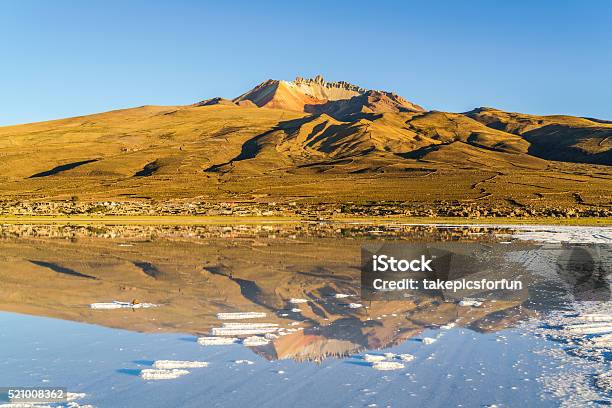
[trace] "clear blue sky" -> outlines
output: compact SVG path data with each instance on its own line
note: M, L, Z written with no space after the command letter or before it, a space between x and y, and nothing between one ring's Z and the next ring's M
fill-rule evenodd
M0 2L0 125L31 122L149 104L167 105L191 103L214 96L235 97L267 78L286 79L320 73L328 80L345 80L370 88L391 90L431 110L464 111L480 106L492 106L507 110L541 114L561 113L612 119L612 1L381 1L270 2L248 1L48 1L8 0Z

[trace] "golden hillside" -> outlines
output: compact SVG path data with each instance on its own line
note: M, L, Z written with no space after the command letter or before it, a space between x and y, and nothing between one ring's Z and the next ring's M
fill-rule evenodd
M302 84L290 98L269 88L267 82L233 101L217 98L191 106L146 106L66 119L0 128L0 194L2 199L66 199L76 195L83 200L160 199L179 198L215 201L240 200L331 202L395 200L428 204L437 200L519 205L606 206L610 205L612 123L565 116L534 116L481 108L464 114L427 111L392 93L366 90L344 83L332 83L314 92L313 83ZM318 113L306 112L305 97L317 101ZM327 100L321 97L345 97L350 99ZM281 100L289 109L276 109ZM273 93L261 99L264 88Z

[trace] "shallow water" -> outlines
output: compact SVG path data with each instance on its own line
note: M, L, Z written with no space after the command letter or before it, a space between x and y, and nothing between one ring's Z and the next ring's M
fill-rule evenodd
M529 406L558 406L554 399L541 401L542 386L537 380L547 364L547 357L534 355L530 351L545 346L546 341L512 330L483 334L460 328L447 331L426 330L422 336L441 336L434 344L426 345L419 341L421 336L394 347L370 352L412 353L416 358L401 370L386 372L375 371L359 358L326 359L321 362L297 362L290 359L270 361L241 345L203 347L197 344L194 337L186 334L145 334L53 319L1 313L0 324L5 330L0 337L3 347L0 353L0 383L10 385L57 385L88 394L83 401L100 407L166 407L170 406L201 407L206 400L206 406L365 406L375 403L379 406L426 406L448 406L448 400L463 406L481 406L492 404L515 406L519 403ZM189 375L174 380L160 381L145 381L138 376L140 369L150 368L154 359L199 360L210 362L209 367L192 369ZM235 360L251 360L253 365L235 364Z
M578 373L584 378L602 369L601 362L578 366L555 353L564 351L565 344L539 329L551 313L571 313L574 305L556 290L559 281L545 275L551 263L535 249L518 255L541 279L527 297L486 303L480 307L466 307L443 297L425 296L415 300L364 303L362 307L349 307L362 301L359 296L360 249L362 244L383 241L477 241L491 244L529 238L540 241L609 242L612 235L607 228L505 227L451 227L312 223L283 225L147 226L108 226L104 227L9 225L0 227L0 347L0 386L53 385L88 394L77 403L100 407L299 406L519 406L557 406L571 400L573 406L594 401L609 401L609 395L593 386L580 399L559 393L550 379ZM195 340L221 324L217 312L266 312L266 317L252 321L278 324L285 334L262 346L248 347L243 345L201 346ZM210 362L208 367L189 369L190 374L171 380L144 381L139 370L150 368L155 360L190 360ZM395 371L376 371L363 358L364 353L410 353L416 358ZM159 306L145 309L93 310L89 304L114 300L148 302ZM425 337L437 339L430 345L421 341ZM237 364L236 360L250 360L254 364ZM291 299L305 299L306 303L290 303ZM456 327L445 330L441 326L451 323Z

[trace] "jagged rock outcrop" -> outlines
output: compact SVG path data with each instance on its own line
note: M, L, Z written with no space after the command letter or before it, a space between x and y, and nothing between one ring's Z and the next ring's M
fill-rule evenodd
M345 81L329 82L325 81L321 75L318 75L313 78L305 78L298 76L296 78L293 82L297 85L306 84L308 85L313 84L317 84L329 88L337 88L360 93L366 93L367 89L358 86Z

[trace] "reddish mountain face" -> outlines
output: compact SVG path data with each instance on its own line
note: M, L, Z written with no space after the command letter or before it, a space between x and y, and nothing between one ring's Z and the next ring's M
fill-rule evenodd
M344 119L359 114L398 112L424 112L422 107L408 101L395 93L375 90L368 90L344 81L334 82L327 82L320 75L307 80L298 76L294 81L274 80L267 80L244 94L230 101L222 98L215 98L199 102L196 106L204 106L218 104L226 105L231 104L242 106L255 106L259 107L320 114L324 113L336 119Z
M349 99L330 101L322 104L306 105L304 111L311 113L325 113L335 118L346 118L359 113L371 113L376 114L394 112L422 112L426 111L420 106L412 103L394 93L382 91L368 90L362 94L356 95Z

